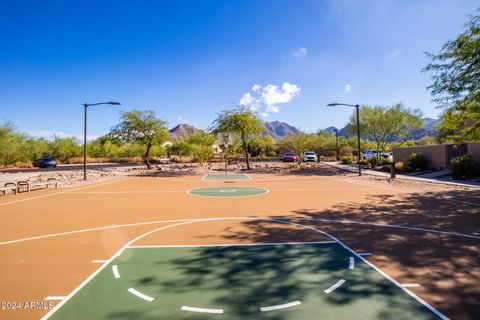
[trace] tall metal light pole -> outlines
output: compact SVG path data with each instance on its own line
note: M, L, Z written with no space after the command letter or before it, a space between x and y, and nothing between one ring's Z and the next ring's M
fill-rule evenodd
M360 106L358 104L354 105L341 103L332 103L327 105L328 106L343 106L354 107L356 108L356 112L357 132L357 155L358 171L358 175L361 176L361 168L360 159L361 155L360 136L360 119L359 110Z
M336 128L332 130L335 132L336 136L336 160L338 163L339 159L339 137L338 128L337 130Z
M86 162L87 154L87 108L91 106L102 105L120 105L120 103L118 102L100 102L102 103L97 103L89 104L85 103L83 104L84 108L84 151L83 155L84 159L83 163L84 179L85 180L87 180Z

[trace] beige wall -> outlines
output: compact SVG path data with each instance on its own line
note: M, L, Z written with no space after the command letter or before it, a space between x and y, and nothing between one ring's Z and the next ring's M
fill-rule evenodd
M446 145L427 145L423 146L415 146L411 147L397 148L393 149L393 162L404 162L407 166L411 153L422 153L429 162L429 166L432 168L441 169L447 167L446 158Z
M468 143L467 146L469 155L470 153L476 161L480 162L480 142L475 142L477 143Z

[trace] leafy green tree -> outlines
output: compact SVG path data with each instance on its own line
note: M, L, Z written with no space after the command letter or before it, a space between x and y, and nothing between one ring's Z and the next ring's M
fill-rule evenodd
M262 155L271 155L275 148L275 142L274 138L269 135L265 135L263 136L256 137L254 138L249 140L248 145L248 149L250 154L257 156Z
M188 138L188 143L195 145L199 145L212 147L215 143L215 136L210 133L202 131L194 131Z
M362 106L360 110L360 130L362 136L375 141L377 150L385 150L389 141L396 141L397 146L401 145L411 138L412 133L423 126L422 114L420 110L407 108L400 103L392 106ZM356 131L356 112L353 113L347 126L348 131L352 133Z
M113 137L125 142L136 142L140 143L146 147L144 158L144 161L148 169L151 169L151 165L149 159L152 146L161 144L161 143L165 142L168 136L167 133L166 122L160 119L156 118L154 110L148 110L144 111L138 110L133 110L133 111L121 113L121 120L119 124L113 128L110 134Z
M256 113L244 107L240 106L233 110L226 110L219 113L213 123L214 133L223 132L229 132L237 134L241 140L246 160L247 170L250 170L249 154L247 144L248 141L261 133L264 129L263 122L261 121Z
M179 156L181 162L183 156L187 156L191 154L192 154L193 148L192 144L191 144L187 141L183 139L180 139L174 143L170 146L170 150L172 154Z
M80 144L77 138L73 137L68 137L64 138L54 135L53 141L50 144L50 148L53 156L63 162L65 162L74 157L79 157L82 153Z
M480 140L480 7L465 26L465 30L453 40L446 41L439 54L425 53L431 62L422 70L425 72L431 72L433 83L428 88L433 96L433 100L446 110L443 119L444 126L447 130L456 129L460 129L460 133L465 139L474 140Z
M192 154L194 158L194 160L202 165L210 159L213 155L213 149L211 145L210 146L202 145L193 145L192 148Z
M299 132L301 133L296 133L290 136L289 139L291 141L291 145L293 149L297 156L298 161L299 163L304 160L303 159L303 154L304 152L314 148L315 143L315 139L314 136L303 132Z
M49 143L46 139L42 138L36 139L32 138L28 138L25 142L26 153L28 154L28 160L33 161L39 158L41 158L49 155L50 151L50 148Z

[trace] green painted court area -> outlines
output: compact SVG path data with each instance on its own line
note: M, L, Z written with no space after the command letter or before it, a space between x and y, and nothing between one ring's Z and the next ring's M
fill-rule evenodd
M111 262L52 315L51 319L81 319L272 319L336 319L410 319L437 319L437 316L393 283L336 242L316 243L255 245L188 247L129 247Z
M266 193L269 191L266 189L254 187L234 186L236 187L217 187L199 188L188 191L189 194L197 196L212 197L240 197L261 195Z
M229 173L228 174L222 173L216 173L212 174L208 174L201 179L203 180L224 181L234 181L238 180L242 181L243 180L251 180L251 179L247 174L243 174Z

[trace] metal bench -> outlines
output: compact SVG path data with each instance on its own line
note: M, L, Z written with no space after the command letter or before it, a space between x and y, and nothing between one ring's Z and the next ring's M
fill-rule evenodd
M0 187L0 194L5 195L10 191L14 193L15 195L17 192L17 185L15 183L11 182L7 183L4 183L6 184L2 187Z
M37 181L33 182L25 181L18 181L17 184L17 188L16 186L17 193L25 192L29 192L35 190L36 190L53 187L58 188L58 183L55 178L50 178L46 180L48 181Z

